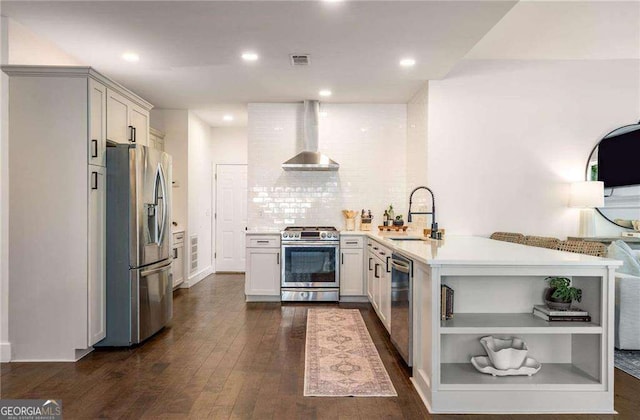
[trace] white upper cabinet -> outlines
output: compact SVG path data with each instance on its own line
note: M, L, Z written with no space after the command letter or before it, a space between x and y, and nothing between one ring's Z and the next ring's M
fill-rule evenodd
M134 104L132 104L130 108L129 117L130 117L129 124L133 129L134 141L139 144L148 145L149 131L149 112Z
M149 111L138 105L112 89L107 89L107 139L119 143L136 143L144 145L148 145L149 130Z
M89 79L89 133L88 156L88 161L90 165L106 166L106 131L107 117L106 106L107 102L106 87L102 84L93 79Z
M164 142L165 134L158 130L153 128L154 127L149 127L149 131L148 146L154 148L158 150L164 151Z
M107 93L107 139L119 143L127 143L133 140L133 132L129 126L129 114L130 102L125 97L108 88Z

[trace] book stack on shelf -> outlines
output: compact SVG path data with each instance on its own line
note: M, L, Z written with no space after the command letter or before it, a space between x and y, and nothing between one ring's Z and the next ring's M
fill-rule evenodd
M576 307L566 310L561 310L551 309L545 305L534 305L533 314L534 315L548 322L592 322L588 312Z
M454 317L453 316L454 294L454 290L448 286L444 285L441 285L441 320L448 320Z

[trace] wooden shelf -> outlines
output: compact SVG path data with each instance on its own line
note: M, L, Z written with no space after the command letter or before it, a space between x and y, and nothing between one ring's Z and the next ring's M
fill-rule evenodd
M496 377L479 372L470 363L447 363L441 364L441 381L440 390L537 390L541 391L558 390L603 390L604 385L598 380L571 364L557 363L542 363L542 368L537 374L530 376L518 376Z
M454 318L446 321L441 321L440 328L441 334L601 334L603 330L601 326L591 322L548 322L529 313L460 313L454 315Z

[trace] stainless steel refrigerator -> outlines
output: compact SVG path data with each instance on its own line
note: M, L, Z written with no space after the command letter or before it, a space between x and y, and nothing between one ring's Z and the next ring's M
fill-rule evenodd
M172 319L171 243L171 156L161 151L137 144L120 144L107 148L107 221L106 284L107 326L106 337L95 346L129 346L142 342L163 328Z

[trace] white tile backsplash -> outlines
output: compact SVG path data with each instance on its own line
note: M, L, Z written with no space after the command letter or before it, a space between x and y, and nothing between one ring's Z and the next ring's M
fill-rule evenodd
M407 104L321 104L321 111L328 115L320 118L319 150L341 164L338 172L307 172L283 171L281 164L302 150L302 104L249 104L248 159L248 225L250 229L281 227L289 225L327 225L345 228L341 209L371 210L374 215L374 225L380 224L384 210L392 202L397 213L405 215L408 202L406 194L406 136Z

